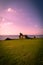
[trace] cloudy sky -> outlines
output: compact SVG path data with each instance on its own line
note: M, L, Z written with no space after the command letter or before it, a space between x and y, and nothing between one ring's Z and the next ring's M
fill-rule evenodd
M32 35L35 34L40 35L38 34L43 34L43 0L0 0L0 35L12 35L19 34L21 32L24 34L28 34Z

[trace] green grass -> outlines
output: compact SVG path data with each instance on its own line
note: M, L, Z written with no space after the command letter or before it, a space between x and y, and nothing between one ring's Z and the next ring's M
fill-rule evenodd
M20 40L21 39L17 40L8 40L0 41L0 65L43 65L43 39L30 39L26 40L28 39Z

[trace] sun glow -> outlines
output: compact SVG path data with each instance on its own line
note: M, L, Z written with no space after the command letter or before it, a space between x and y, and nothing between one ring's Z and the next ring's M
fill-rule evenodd
M9 12L13 12L14 10L12 8L8 8L7 12L8 11Z

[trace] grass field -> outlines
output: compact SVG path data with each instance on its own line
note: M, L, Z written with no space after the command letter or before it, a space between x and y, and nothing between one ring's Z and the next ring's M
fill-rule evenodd
M20 40L21 39L17 40L8 40L0 41L0 65L43 65L43 39L30 39L26 40L28 39Z

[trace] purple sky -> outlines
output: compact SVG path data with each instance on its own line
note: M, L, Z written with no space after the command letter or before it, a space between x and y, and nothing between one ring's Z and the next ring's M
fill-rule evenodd
M32 0L31 1L25 0L0 0L0 35L12 35L19 34L21 32L24 34L32 34L30 35L34 34L38 34L36 35L41 34L43 34L43 26L42 22L43 24L42 19L43 19L41 14L42 14L43 14L43 12L41 13L42 10L40 11L41 8L38 4L37 7L34 3L34 0L32 3ZM40 7L40 9L38 8ZM40 0L40 1L41 1L42 0ZM38 3L39 3L39 2L38 1ZM36 2L36 4L37 4L37 3Z

